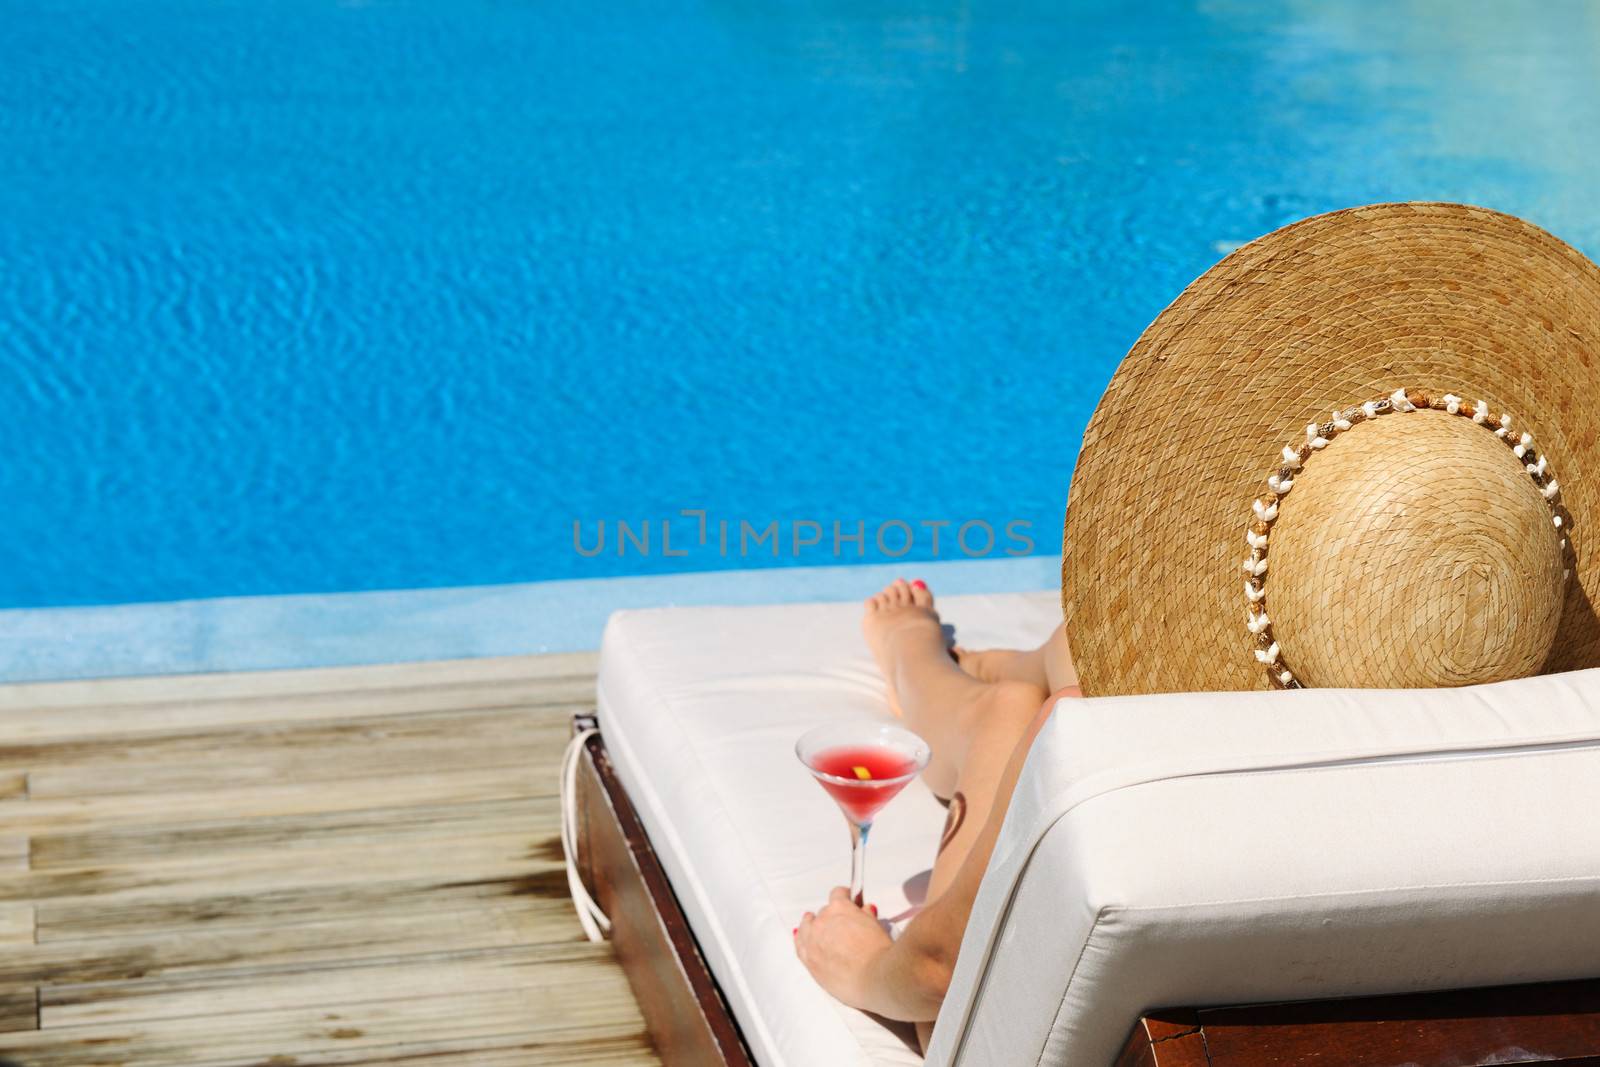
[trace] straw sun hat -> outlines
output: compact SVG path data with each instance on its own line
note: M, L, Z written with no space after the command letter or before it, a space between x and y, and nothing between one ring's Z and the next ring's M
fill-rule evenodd
M1311 218L1270 234L1234 252L1190 285L1148 328L1117 370L1089 425L1072 483L1065 527L1063 602L1068 641L1087 694L1314 686L1419 687L1460 685L1600 665L1600 626L1592 608L1600 567L1586 550L1588 526L1600 501L1589 473L1600 458L1600 269L1572 248L1519 218L1456 204L1416 203L1366 206Z

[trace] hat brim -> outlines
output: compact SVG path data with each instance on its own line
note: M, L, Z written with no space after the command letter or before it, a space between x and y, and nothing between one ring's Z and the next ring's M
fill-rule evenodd
M1301 442L1306 424L1401 387L1482 399L1532 433L1559 479L1574 563L1559 630L1545 671L1600 666L1600 625L1592 606L1600 569L1586 551L1587 521L1597 505L1596 488L1587 474L1600 440L1600 269L1576 250L1522 219L1474 207L1436 202L1366 206L1314 217L1269 234L1233 252L1194 282L1148 327L1115 373L1087 428L1070 489L1064 536L1062 597L1067 639L1086 695L1268 688L1247 631L1238 569L1252 505L1285 444ZM1350 612L1360 615L1360 598L1385 595L1383 590L1350 590ZM1489 499L1461 505L1494 507Z

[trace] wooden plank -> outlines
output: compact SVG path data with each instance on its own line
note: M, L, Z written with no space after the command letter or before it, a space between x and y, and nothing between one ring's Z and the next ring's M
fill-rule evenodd
M284 1008L263 1005L247 1013L200 1013L178 1018L47 1028L28 1033L0 1034L0 1054L25 1055L28 1067L93 1067L97 1065L145 1063L185 1067L242 1067L275 1061L328 1064L392 1060L472 1047L473 1043L530 1044L556 1048L578 1046L595 1037L641 1036L643 1032L624 980L615 974L604 981L572 982L534 990L475 991L361 1003Z
M31 798L102 796L234 788L241 785L319 781L522 764L533 780L551 780L558 767L562 729L546 719L507 709L481 711L411 716L381 727L366 719L277 729L251 727L225 733L159 736L129 743L119 739L75 745L11 746L0 757L28 771Z
M615 776L600 736L588 740L577 776L581 863L598 904L612 921L611 938L651 1034L665 1061L752 1067L753 1060L699 950L630 799Z
M1155 1067L1211 1067L1213 1062L1210 1058L1205 1036L1202 1032L1197 1031L1155 1042L1150 1046L1154 1059Z
M1201 1010L1199 1015L1211 1061L1217 1067L1264 1067L1308 1063L1337 1063L1344 1067L1388 1067L1399 1062L1421 1067L1456 1067L1527 1062L1573 1063L1600 1056L1600 980L1356 999Z
M68 710L41 708L2 711L12 719L4 725L5 743L30 744L105 741L171 733L195 733L248 726L379 718L401 718L414 714L512 707L541 712L553 721L567 719L576 710L593 704L593 689L587 679L574 677L554 686L522 680L435 687L354 690L239 699Z
M0 833L0 870L27 870L30 865L31 841L26 833Z
M213 1013L243 1013L261 1008L332 1007L375 1001L521 989L554 995L558 988L576 984L617 982L619 978L609 946L581 941L550 945L496 946L472 951L451 947L398 958L346 960L291 969L250 967L217 973L116 982L59 985L43 989L39 999L40 1025L51 1027L140 1022Z
M100 713L115 707L119 718L129 712L129 706L170 704L205 701L246 701L289 695L434 687L504 681L546 682L577 678L592 682L598 663L596 652L415 662L386 665L142 677L16 684L0 687L0 720L9 720L11 711L86 711L89 724L109 725L109 717Z
M416 898L413 904L428 896L540 896L562 892L566 882L555 865L544 860L539 835L519 832L436 840L423 849L406 842L369 844L355 857L347 851L308 851L292 858L256 853L232 856L226 863L208 864L203 857L138 866L32 871L0 875L0 901L35 903L40 937L63 927L115 934L124 923L180 921L217 921L228 915L281 919L296 915L302 907L346 910L341 898L348 897L350 907L381 907L383 893Z
M1134 1029L1113 1063L1113 1067L1156 1067L1156 1061L1149 1041L1136 1024Z
M376 807L355 811L162 823L148 826L42 833L23 840L23 856L30 857L32 870L114 865L153 865L202 859L208 862L236 853L269 852L283 856L310 850L355 849L369 843L396 845L405 842L418 846L435 837L457 838L474 833L494 835L524 830L540 841L559 842L558 798L549 796L431 806ZM7 836L0 834L0 861L6 854Z
M553 662L536 658L408 667L0 688L0 1053L30 1067L299 1065L426 1061L433 1065L654 1065L649 1036L608 946L583 942L567 896L558 838L557 766L572 704L592 698L592 656Z
M1154 1043L1188 1035L1201 1029L1198 1013L1193 1008L1153 1012L1145 1016L1139 1024L1149 1042Z
M8 988L0 987L0 1033L12 1033L38 1030L40 1025L40 1015L38 989L31 986Z
M353 714L337 718L287 722L247 723L192 730L126 734L109 731L99 737L32 742L0 741L0 763L30 772L55 767L129 768L164 762L183 763L203 754L216 761L219 753L226 753L228 764L242 764L248 747L251 755L277 750L341 745L375 747L434 740L449 734L483 735L487 731L504 730L507 743L534 744L551 731L566 726L561 717L529 711L521 704L509 700L503 705L465 709L425 710L394 717Z
M0 906L0 946L30 945L34 943L35 931L35 909L30 905L7 904Z
M39 905L37 937L40 943L108 936L166 936L203 924L208 928L254 927L335 919L405 916L519 900L530 916L562 924L570 937L579 936L569 901L558 892L566 881L555 873L531 876L515 864L494 872L474 871L460 882L442 883L438 874L425 878L372 881L353 879L340 885L298 886L187 897L181 896L123 904L97 911L91 901L66 907Z
M539 766L552 758L536 752L523 763L411 773L352 776L328 781L288 782L108 796L34 798L25 803L0 804L0 831L42 834L72 830L154 826L208 811L240 819L354 812L401 805L431 806L556 795L556 775L539 773Z
M641 1031L622 1031L615 1035L584 1034L573 1039L572 1035L514 1035L473 1042L456 1042L456 1047L449 1050L420 1050L414 1044L396 1051L393 1059L383 1055L385 1049L374 1054L361 1053L355 1060L342 1057L336 1061L321 1057L305 1063L304 1067L336 1062L366 1065L408 1063L415 1057L426 1067L644 1067L661 1063L654 1054L647 1034Z
M0 954L0 985L35 983L45 986L138 980L144 978L310 969L328 964L426 954L447 946L464 952L539 944L557 947L583 944L569 907L558 901L506 901L480 897L436 903L428 907L382 913L367 912L338 916L320 914L308 921L258 924L196 922L175 929L141 929L115 936L29 941Z
M1208 1067L1209 1063L1197 1013L1191 1009L1150 1013L1136 1023L1113 1067Z
M647 1033L631 1033L624 1036L603 1038L589 1037L574 1045L559 1045L540 1041L495 1048L480 1046L468 1051L426 1053L425 1067L641 1067L660 1063L653 1053ZM379 1061L368 1059L360 1062L371 1064Z

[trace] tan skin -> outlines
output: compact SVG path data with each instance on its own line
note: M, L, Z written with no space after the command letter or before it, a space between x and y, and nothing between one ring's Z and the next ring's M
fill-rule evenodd
M890 687L892 705L911 729L927 739L934 755L923 776L935 793L950 800L951 815L934 864L926 904L897 939L891 939L872 912L853 903L845 886L834 887L821 910L805 913L795 933L796 953L822 987L846 1004L889 1018L916 1023L924 1046L948 987L965 926L1030 745L1060 697L1081 695L1060 628L1037 650L980 652L947 649L932 593L923 583L899 580L867 600L863 631Z

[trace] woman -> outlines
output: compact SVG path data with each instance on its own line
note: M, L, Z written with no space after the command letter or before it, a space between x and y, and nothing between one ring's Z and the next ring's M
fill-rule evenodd
M951 805L924 909L894 940L840 888L795 930L796 952L822 986L847 1004L929 1030L949 986L966 925L1029 748L1062 696L1094 695L1321 687L1411 688L1461 686L1600 665L1600 557L1583 540L1598 499L1582 474L1600 464L1593 400L1600 353L1600 267L1522 220L1466 205L1416 203L1350 209L1298 222L1235 251L1186 289L1147 329L1116 372L1088 427L1073 475L1064 539L1062 627L1034 652L947 653L932 595L923 583L898 581L868 601L864 629L898 711L934 751L926 782Z
M889 1018L916 1022L924 1046L947 988L968 917L1031 741L1060 697L1080 695L1062 627L1032 652L949 650L931 591L924 582L899 579L865 602L864 636L889 686L891 706L930 746L933 756L923 775L928 785L950 807L922 910L899 938L891 940L871 910L853 904L845 887L835 887L821 911L804 913L794 935L798 955L822 987L844 1003Z

